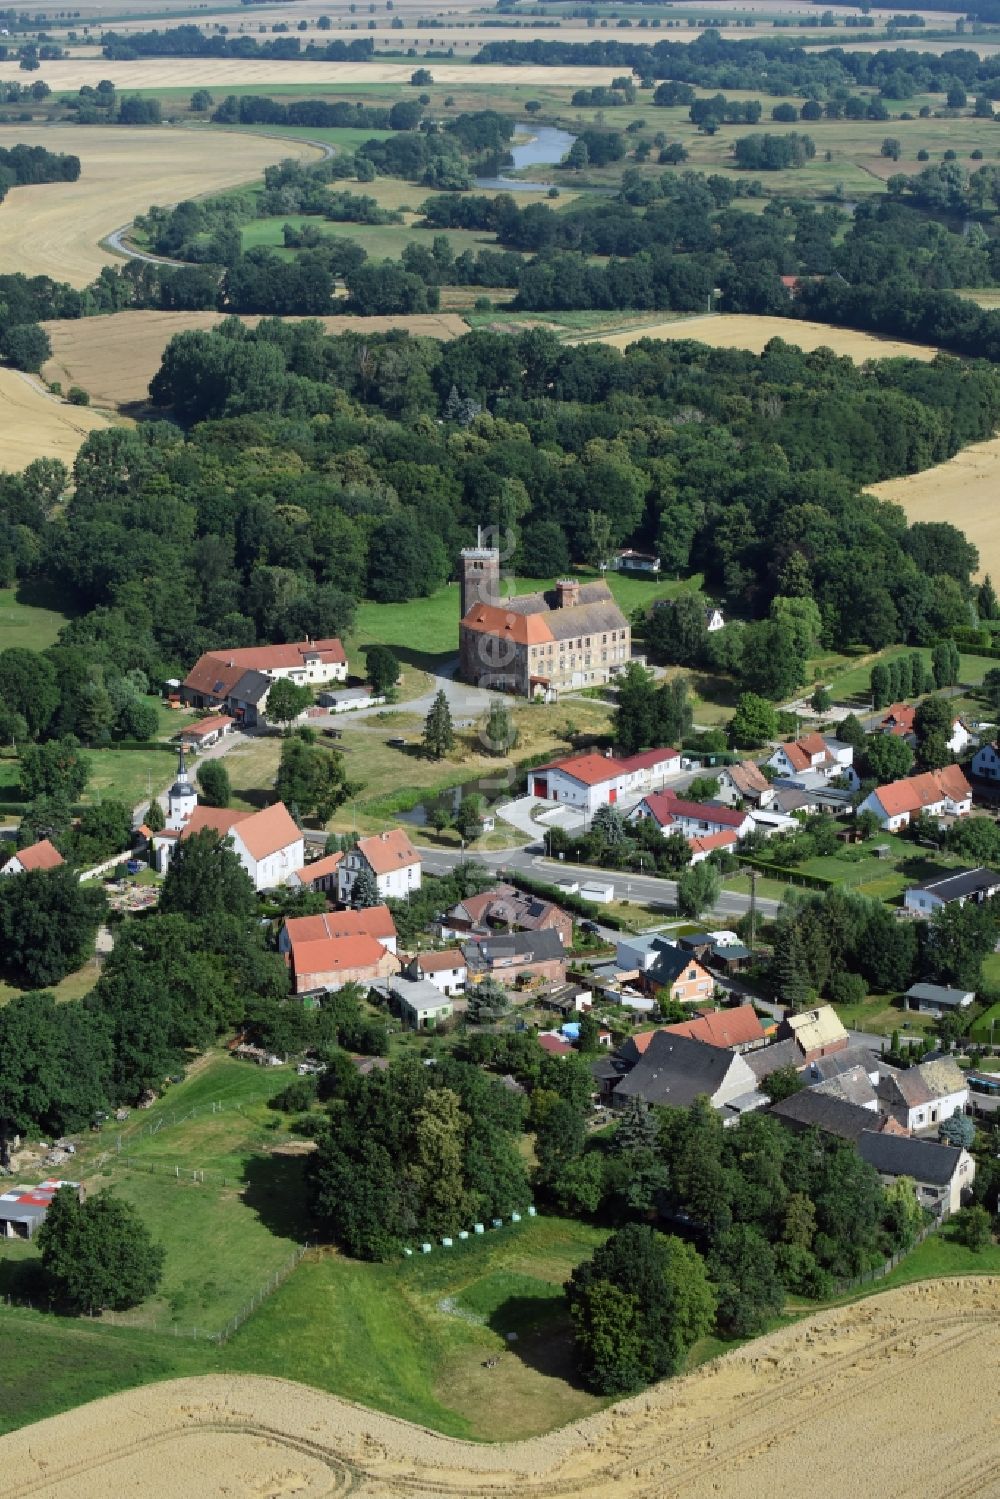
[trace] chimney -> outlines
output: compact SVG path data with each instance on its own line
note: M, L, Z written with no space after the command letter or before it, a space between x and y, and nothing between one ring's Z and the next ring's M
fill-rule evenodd
M575 607L580 602L580 585L576 579L563 579L556 582L557 609Z

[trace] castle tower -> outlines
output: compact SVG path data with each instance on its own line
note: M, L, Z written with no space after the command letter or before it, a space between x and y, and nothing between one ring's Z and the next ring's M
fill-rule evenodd
M179 830L187 821L197 806L198 800L196 791L188 776L185 759L185 750L182 745L179 752L178 770L176 779L168 793L168 808L166 825L168 829Z
M500 554L498 548L478 546L463 549L460 554L460 618L464 619L474 606L481 603L496 606L500 603Z

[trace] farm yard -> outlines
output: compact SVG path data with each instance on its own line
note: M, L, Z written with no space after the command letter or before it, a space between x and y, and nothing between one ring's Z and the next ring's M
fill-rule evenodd
M803 1471L817 1499L836 1499L848 1487L865 1494L920 1494L924 1499L987 1492L1000 1455L991 1421L993 1394L989 1379L967 1380L969 1367L991 1367L1000 1354L1000 1283L995 1279L956 1279L909 1286L809 1318L560 1432L505 1447L454 1441L287 1382L217 1373L130 1392L7 1438L1 1493L12 1498L42 1486L51 1499L100 1499L112 1488L162 1499L197 1489L203 1496L280 1492L292 1472L298 1493L415 1496L522 1495L529 1499L589 1499L612 1491L626 1499L709 1499L721 1490L791 1499L801 1493ZM881 1488L871 1466L875 1447L892 1487ZM942 1460L941 1437L948 1433L947 1460Z

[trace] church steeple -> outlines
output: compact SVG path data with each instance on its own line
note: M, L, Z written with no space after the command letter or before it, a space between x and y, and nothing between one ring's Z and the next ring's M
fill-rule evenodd
M185 747L181 745L179 753L177 776L168 793L168 806L167 827L175 830L181 828L191 815L197 805L197 794L188 774L185 756Z

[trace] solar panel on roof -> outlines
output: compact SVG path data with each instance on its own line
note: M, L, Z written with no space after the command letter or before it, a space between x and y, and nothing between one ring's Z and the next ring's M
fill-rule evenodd
M214 683L213 692L217 693L222 692L224 688L223 680L219 679Z

